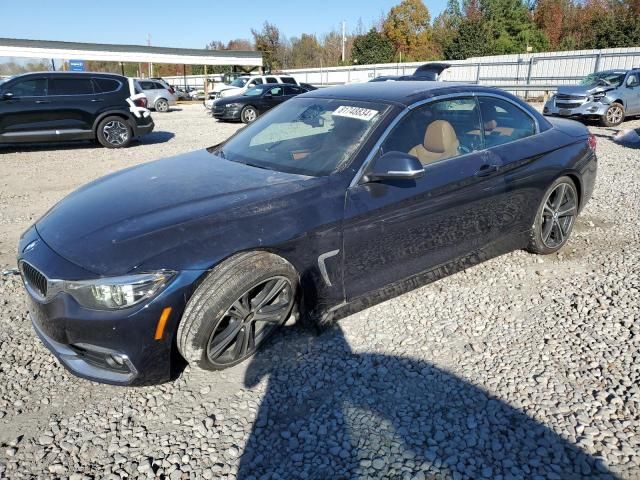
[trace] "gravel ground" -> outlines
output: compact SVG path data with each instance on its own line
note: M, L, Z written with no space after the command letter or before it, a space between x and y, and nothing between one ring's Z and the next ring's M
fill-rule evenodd
M568 245L557 255L540 257L521 252L505 255L350 316L318 336L296 325L287 326L257 357L228 371L203 373L188 369L175 382L155 387L121 388L95 384L70 376L36 339L28 320L19 278L0 276L0 478L196 478L213 479L490 478L499 479L640 478L640 168L640 152L611 143L612 129L591 128L599 137L599 176L594 196L580 218ZM129 165L213 144L232 133L239 126L215 123L197 106L187 106L165 115L156 114L157 132L135 147L121 152L83 146L0 150L3 176L0 194L0 266L12 266L18 234L70 190L91 179ZM640 120L624 124L624 128L640 127Z

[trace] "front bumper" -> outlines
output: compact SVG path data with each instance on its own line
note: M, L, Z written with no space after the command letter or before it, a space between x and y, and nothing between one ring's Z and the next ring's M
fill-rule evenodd
M221 109L213 107L212 114L214 118L222 120L240 120L241 116L241 109L236 108L232 109L221 108Z
M605 114L609 106L609 104L602 101L591 101L587 100L579 105L573 105L569 107L559 106L556 103L555 97L553 97L543 106L543 114L548 116L571 117L599 117Z
M49 300L40 300L30 293L30 286L25 285L29 302L29 312L35 331L45 345L71 373L90 380L117 385L145 385L162 383L172 378L178 355L175 348L175 332L195 282L204 273L200 271L186 271L178 273L159 295L145 303L121 310L92 310L77 303L74 298L62 291ZM84 279L97 277L57 255L37 234L36 229L32 227L21 239L19 247L19 262L26 261L49 279ZM172 307L161 338L156 339L156 332L161 314L166 307Z

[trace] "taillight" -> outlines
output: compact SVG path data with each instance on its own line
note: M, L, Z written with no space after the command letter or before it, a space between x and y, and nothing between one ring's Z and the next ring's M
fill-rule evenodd
M597 140L594 134L590 133L587 141L589 147L594 153L596 150L597 144Z
M148 103L146 97L140 97L142 98L135 99L133 102L136 106L144 108L147 108Z

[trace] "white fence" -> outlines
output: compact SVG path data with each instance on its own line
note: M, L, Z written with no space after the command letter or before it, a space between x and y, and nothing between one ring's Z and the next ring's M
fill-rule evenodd
M516 94L539 96L559 85L575 83L589 73L608 69L640 67L640 47L635 48L615 48L611 49L503 55L470 58L463 61L450 61L451 67L443 72L442 79L446 81L473 83L493 86L540 85L540 90L523 89L513 90ZM324 68L290 69L284 72L293 76L300 82L321 86L366 82L378 76L411 74L422 62L411 63L363 65ZM205 76L186 76L187 85L202 88ZM185 85L185 76L165 77L170 83L177 85Z

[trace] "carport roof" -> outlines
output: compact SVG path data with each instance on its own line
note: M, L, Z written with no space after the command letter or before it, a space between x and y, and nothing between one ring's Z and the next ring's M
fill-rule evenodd
M147 46L141 45L104 44L23 39L0 38L0 57L55 58L126 62L141 62L212 65L233 65L262 66L262 53L257 51L191 49Z

